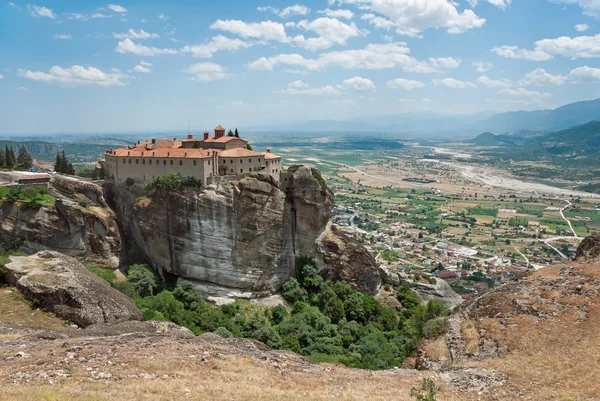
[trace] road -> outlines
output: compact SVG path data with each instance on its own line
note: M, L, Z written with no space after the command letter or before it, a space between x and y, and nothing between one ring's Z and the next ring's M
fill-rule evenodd
M568 208L572 206L572 203L568 200L564 200L567 204L566 206L561 209L560 208L560 213L563 219L566 221L570 228L575 238L579 238L573 227L571 223L565 216L563 212Z

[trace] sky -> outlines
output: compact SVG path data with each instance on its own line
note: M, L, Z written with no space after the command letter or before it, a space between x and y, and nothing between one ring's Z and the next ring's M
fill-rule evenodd
M30 3L16 0L0 4L0 134L187 130L188 118L193 131L208 129L217 125L234 126L281 125L284 130L286 122L329 119L344 120L365 116L430 111L446 115L462 115L482 112L555 108L568 103L600 97L600 0L315 0L296 2L273 0L224 0L120 1L114 4L90 0L34 0Z

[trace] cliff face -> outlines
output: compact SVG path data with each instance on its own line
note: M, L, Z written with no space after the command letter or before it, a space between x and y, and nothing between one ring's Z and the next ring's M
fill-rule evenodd
M55 204L43 206L39 209L29 208L22 204L5 202L0 205L0 238L17 241L22 247L35 251L42 250L53 250L72 255L88 252L95 254L111 262L117 267L121 246L121 241L117 222L114 216L106 206L101 189L94 184L63 177L55 177L52 182L52 189L50 193L56 200ZM83 207L78 203L77 199L84 199L89 206Z
M318 240L320 236L338 238L339 234L330 230L328 224L334 195L323 183L317 170L296 166L281 185L264 173L255 173L243 178L208 186L204 191L186 190L171 191L157 190L145 197L137 198L133 189L125 186L106 188L107 198L112 196L128 245L137 245L158 270L192 282L206 295L222 297L249 298L265 296L277 291L295 271L295 258L302 255L315 257L323 268L337 266L343 255L323 248ZM371 270L377 275L376 262L367 252L361 259L344 261L344 266L356 271ZM338 276L356 282L358 287L374 292L380 283L365 285L350 273Z

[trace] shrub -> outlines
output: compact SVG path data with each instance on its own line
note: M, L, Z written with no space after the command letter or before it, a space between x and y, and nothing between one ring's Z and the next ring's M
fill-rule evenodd
M446 333L449 327L448 319L445 317L439 317L426 322L423 328L423 337L430 339L434 339Z
M89 204L87 200L83 198L79 198L77 201L79 206L83 208L86 208L90 205Z
M172 172L164 176L161 176L156 178L153 183L149 184L144 190L145 194L149 192L156 189L170 189L168 190L178 189L184 187L191 187L195 188L200 189L202 185L201 181L193 177L183 177L180 173Z
M115 272L111 270L99 268L95 266L86 264L85 266L88 271L98 276L106 281L112 286L113 286L117 278Z
M218 327L213 333L220 336L224 338L232 338L233 336L233 334L228 330L224 327Z
M264 343L271 348L276 349L281 349L283 344L282 339L278 332L272 327L262 327L254 333L254 337L258 340Z
M126 177L125 183L127 186L131 186L134 185L135 182L133 178L128 177L127 179Z
M290 278L292 279L287 280L282 287L282 294L284 298L288 301L292 303L299 301L307 301L308 297L308 294L306 290L300 286L299 282L294 278Z
M134 286L131 282L127 281L118 281L113 284L114 288L121 292L130 298L134 298L139 297L139 295L136 290Z
M436 401L436 393L440 391L440 387L436 385L432 380L428 379L423 379L419 387L414 387L411 389L410 396L415 398L418 401Z
M191 308L192 303L196 302L200 303L204 302L204 299L199 291L198 292L190 281L184 281L177 286L173 292L174 297L178 300L183 303L186 310Z
M429 284L434 285L438 282L437 281L436 278L432 277L428 277L428 280Z
M33 299L29 304L30 308L36 310L34 309L39 309L41 307L41 303L39 299Z
M277 325L283 321L287 318L288 318L289 314L285 306L281 305L276 305L275 307L271 308L271 319L273 323Z

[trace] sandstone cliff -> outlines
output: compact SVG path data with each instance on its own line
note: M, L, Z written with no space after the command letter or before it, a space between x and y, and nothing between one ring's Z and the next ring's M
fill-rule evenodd
M94 184L65 177L57 176L53 178L50 193L56 200L55 204L43 206L39 209L29 208L22 204L5 202L0 204L0 238L13 240L26 249L35 251L42 250L54 250L73 255L89 252L97 255L117 266L121 249L121 241L118 226L115 217L107 207L101 189ZM79 199L86 201L80 204Z
M192 282L207 296L239 298L252 298L266 296L278 291L284 281L295 274L295 257L312 255L331 278L348 280L360 290L375 294L381 283L375 260L367 251L328 226L334 196L323 182L318 170L295 165L280 185L270 175L260 172L243 177L222 181L199 192L191 189L173 191L157 190L140 199L141 188L105 185L106 198L112 200L128 247L138 246L154 266L164 275L172 275Z

